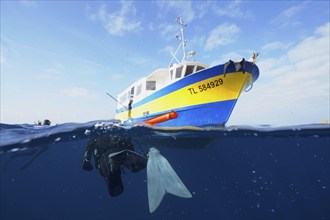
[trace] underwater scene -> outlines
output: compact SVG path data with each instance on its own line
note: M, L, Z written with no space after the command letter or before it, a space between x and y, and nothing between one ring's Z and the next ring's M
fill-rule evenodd
M330 143L330 124L315 124L275 127L266 125L258 126L247 126L243 125L223 127L219 126L191 127L153 127L145 125L124 126L113 120L100 120L84 123L66 123L49 126L25 124L1 124L0 142L1 186L0 219L7 219L330 219L330 159L329 155ZM132 140L133 148L125 154L134 157L148 158L148 164L135 170L129 165L120 167L123 189L117 197L109 195L107 183L96 166L84 167L83 161L86 156L86 148L90 140L108 136L115 137L128 137ZM158 203L151 207L155 193L160 197ZM154 189L150 186L153 181L162 186ZM162 170L163 165L172 175ZM112 153L108 158L119 156ZM169 186L170 181L178 183Z

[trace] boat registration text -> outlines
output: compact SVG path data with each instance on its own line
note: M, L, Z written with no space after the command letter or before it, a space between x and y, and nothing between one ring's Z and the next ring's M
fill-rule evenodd
M198 94L200 92L204 92L206 91L217 87L223 85L223 79L219 78L207 83L203 83L196 86L197 87L192 87L188 88L189 91L191 95Z

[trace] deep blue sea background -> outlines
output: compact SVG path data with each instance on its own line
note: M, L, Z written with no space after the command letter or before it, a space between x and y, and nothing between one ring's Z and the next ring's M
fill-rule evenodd
M119 126L113 121L95 121L86 123L70 123L41 127L26 124L22 125L1 124L0 142L1 176L1 190L0 219L173 219L330 219L330 159L329 155L330 143L330 124L318 124L280 127L262 126L230 126L225 128L213 126L201 128L192 127L176 128L153 128L141 125L130 127ZM150 215L148 205L146 168L136 174L126 170L123 179L125 189L123 194L116 198L108 196L106 184L96 169L90 172L82 170L82 159L87 141L91 138L106 134L123 135L130 135L134 140L136 152L147 153L149 148L156 147L170 163L193 196L190 200L167 194L156 211Z

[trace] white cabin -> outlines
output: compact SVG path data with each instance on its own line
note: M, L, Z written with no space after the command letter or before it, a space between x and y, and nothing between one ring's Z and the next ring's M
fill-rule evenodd
M133 100L133 103L135 103L150 95L156 91L161 89L169 85L178 80L188 76L203 69L208 68L208 66L202 63L198 62L185 62L183 63L175 64L168 68L159 69L150 74L149 76L141 78L141 79L135 82L121 93L117 97L119 102L117 107L118 109L124 106L128 106L129 101Z

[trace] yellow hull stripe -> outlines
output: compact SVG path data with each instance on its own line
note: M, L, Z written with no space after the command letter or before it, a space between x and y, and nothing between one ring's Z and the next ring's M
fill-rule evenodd
M237 99L239 96L246 82L252 82L252 76L248 73L243 74L242 72L227 73L226 76L222 75L206 79L182 88L166 95L153 100L153 101L147 103L132 109L131 114L131 118L137 118L142 117L147 110L151 114L157 113L159 112L170 111L174 109L203 104L222 101ZM124 121L128 119L128 114L126 110L124 112L116 114L116 118Z

